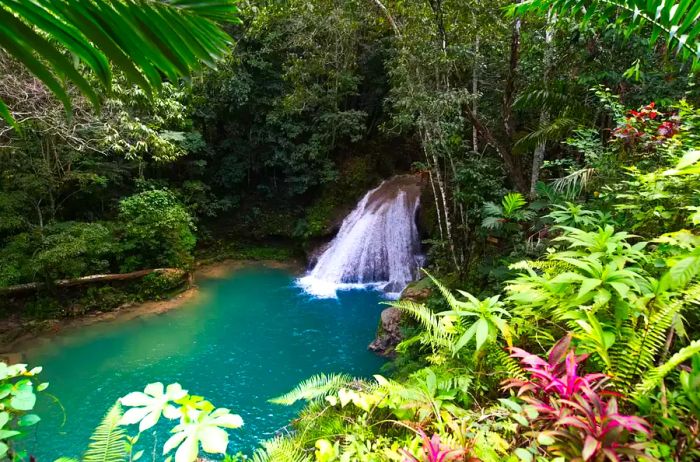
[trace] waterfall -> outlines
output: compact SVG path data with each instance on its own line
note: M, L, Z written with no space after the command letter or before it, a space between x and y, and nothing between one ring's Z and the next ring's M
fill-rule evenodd
M398 296L408 283L414 280L423 261L420 251L420 238L416 224L416 214L419 206L421 182L420 177L415 175L400 175L385 181L378 187L368 192L360 201L354 210L345 218L337 235L320 257L314 267L306 276L299 279L298 283L310 294L320 298L331 298L336 296L336 291L370 287L383 290L390 296Z

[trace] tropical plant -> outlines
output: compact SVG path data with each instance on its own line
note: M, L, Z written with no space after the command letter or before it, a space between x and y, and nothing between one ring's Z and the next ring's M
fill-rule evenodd
M504 307L504 303L499 300L499 296L494 296L481 301L467 292L459 290L458 293L464 297L465 301L458 300L441 282L426 272L440 292L450 309L436 314L424 305L419 305L409 301L401 301L389 302L390 305L403 311L417 319L427 330L419 335L421 341L430 345L435 352L444 351L456 355L468 344L474 339L476 352L480 351L487 342L495 342L500 334L510 346L512 342L512 335L507 319L511 315Z
M604 389L609 378L602 374L579 375L578 370L588 355L577 356L571 346L571 336L566 336L554 345L550 351L547 360L519 349L512 349L512 357L519 358L531 379L524 381L516 379L505 381L506 388L518 388L517 395L533 408L535 417L528 421L537 440L550 454L570 460L602 460L618 461L622 458L635 459L645 457L644 445L629 440L629 434L649 435L649 424L639 417L621 414L618 409L616 397L608 394Z
M576 394L580 394L584 388L594 390L604 385L609 377L599 373L587 374L582 376L577 374L577 368L587 359L589 355L575 355L571 345L572 335L568 334L558 341L550 350L546 360L536 355L514 347L510 348L510 356L519 360L525 370L530 376L529 380L514 378L506 380L504 389L518 388L518 396L526 393L540 396L554 393L565 399L570 399Z
M131 257L125 262L126 269L145 266L166 266L184 268L189 267L193 262L192 251L196 242L196 238L193 232L195 228L192 217L172 192L166 189L145 191L123 199L120 203L120 219L124 223L125 235L124 250L128 252Z
M340 389L348 384L353 378L346 374L318 374L307 379L299 383L293 390L278 397L268 400L272 403L284 405L288 406L302 400L309 402L325 398L327 396L336 392Z
M417 430L423 442L421 458L417 458L406 450L402 450L405 455L404 462L447 462L461 459L464 460L465 449L454 449L442 443L439 434L435 433L432 437L428 437L423 430Z
M634 397L639 399L651 392L655 388L661 384L665 376L675 370L683 363L692 358L693 369L693 377L686 371L682 371L680 375L680 382L683 389L689 393L698 380L698 372L697 367L700 362L698 358L700 354L700 340L695 340L685 347L681 349L665 362L657 367L650 370L645 376L644 380L637 385L634 391ZM696 395L689 396L690 402L695 408L696 414L700 415L700 403Z
M588 188L596 173L596 168L586 167L574 171L565 176L552 181L552 187L554 191L561 194L570 199L575 198Z
M607 225L611 218L599 210L588 210L584 208L582 204L576 204L569 201L564 204L552 204L552 210L546 217L551 219L555 226L563 226L576 228L588 231L590 231L602 225Z
M263 441L260 448L255 451L251 459L252 462L311 462L310 457L302 450L297 442L287 437L279 436L269 440Z
M243 426L243 421L239 415L231 414L229 410L224 408L217 408L200 396L189 395L177 382L166 387L160 381L146 386L143 392L132 392L119 399L111 408L93 434L87 450L80 460L84 462L119 462L139 460L145 450L134 450L141 434L156 425L163 418L179 421L170 431L171 435L162 446L162 454L167 455L174 452L174 462L192 462L198 459L201 449L208 454L225 454L228 446L228 434L225 429L234 429ZM130 437L125 428L138 423L139 430L137 435ZM76 462L76 459L62 458L63 462ZM122 413L123 406L129 408L126 412Z
M583 25L589 24L603 28L611 27L628 37L642 28L648 27L651 29L650 44L655 44L662 36L671 49L676 51L683 59L692 61L696 67L700 59L700 29L698 20L700 16L700 6L692 0L667 1L663 0L527 0L513 6L511 10L519 14L530 12L537 12L541 14L552 12L562 16L570 17L575 15Z
M119 424L122 417L122 409L120 403L115 403L110 409L91 436L88 448L82 458L82 462L106 462L110 461L114 462L123 461L128 452L129 442L124 427Z
M35 376L41 372L41 367L28 369L26 364L19 364L9 365L4 362L0 362L0 460L8 459L13 460L24 460L26 456L26 451L16 450L13 443L19 438L27 434L31 427L40 421L40 417L32 412L36 402L36 393L44 390L48 387L48 383L40 383L35 386Z
M112 67L118 69L130 83L138 85L149 95L162 86L163 76L172 81L189 74L204 63L209 65L226 54L231 38L216 25L217 21L238 22L236 3L230 0L207 2L197 0L147 1L130 0L116 3L103 0L78 1L74 0L25 2L16 0L7 0L0 3L0 19L5 27L0 32L0 46L22 63L62 101L68 111L72 107L67 82L72 82L96 107L101 99L94 87L98 85L109 92L112 81ZM0 101L0 114L8 123L13 120L10 111L4 102ZM65 52L66 50L90 75L86 77Z
M534 212L525 208L527 202L521 193L510 193L504 196L500 204L492 202L488 202L484 204L483 213L485 217L481 223L484 228L495 230L500 229L505 227L510 228L517 227L518 224L530 220L535 216Z

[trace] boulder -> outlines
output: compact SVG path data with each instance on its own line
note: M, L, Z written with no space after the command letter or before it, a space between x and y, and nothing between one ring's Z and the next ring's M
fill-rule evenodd
M431 287L421 283L421 281L413 285L409 285L403 292L401 296L401 300L407 300L412 301L416 303L421 303L430 297L432 291Z
M400 327L402 312L397 308L391 307L382 311L380 323L375 340L370 344L368 348L381 356L388 357L393 357L395 354L395 347L403 340Z

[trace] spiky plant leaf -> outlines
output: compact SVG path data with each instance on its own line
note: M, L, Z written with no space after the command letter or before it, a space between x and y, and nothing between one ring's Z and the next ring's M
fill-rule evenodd
M527 202L522 194L517 192L515 193L510 193L504 196L502 203L503 215L506 217L510 217L515 214L515 212L519 210L525 206Z
M70 110L71 104L68 89L69 81L97 107L100 99L96 91L97 85L110 92L113 69L118 69L130 83L138 85L149 95L160 88L164 77L172 81L188 76L204 64L211 65L228 52L231 38L217 25L217 21L238 22L238 11L233 0L122 0L117 2L106 0L0 0L0 47L26 67ZM80 62L86 71L93 75L98 85L91 84L70 57ZM9 124L14 122L4 103L0 102L0 114Z
M322 373L311 377L303 381L288 393L269 400L272 403L284 405L292 405L301 400L309 402L321 399L337 391L349 382L352 381L352 377L346 374L329 374L327 375Z
M389 303L391 306L399 309L419 322L425 331L425 340L435 349L441 349L452 350L453 346L450 336L445 330L441 328L440 322L437 316L425 305L406 300L401 300Z
M580 125L581 121L575 118L562 115L553 120L539 126L529 133L518 140L515 145L520 148L529 149L533 148L541 143L550 142L555 142L565 138L569 133Z
M94 432L90 438L88 449L82 458L83 462L121 462L127 459L127 447L126 434L123 428L119 426L119 422L122 416L122 410L119 403L115 403L110 409Z
M635 329L632 325L623 326L620 333L621 340L617 341L611 350L611 356L613 363L613 370L609 371L619 388L625 391L632 391L640 380L645 381L649 372L655 368L655 363L665 344L668 332L684 308L700 296L700 285L696 284L690 287L682 298L656 307L643 329Z
M640 398L654 390L669 373L676 369L684 362L688 360L695 355L700 353L700 340L696 340L680 350L670 358L663 364L647 372L644 377L644 380L637 385L634 391L633 398Z

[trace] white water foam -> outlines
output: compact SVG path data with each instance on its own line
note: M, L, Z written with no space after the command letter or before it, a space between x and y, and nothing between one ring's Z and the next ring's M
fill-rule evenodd
M407 284L415 279L423 260L420 250L420 238L416 224L416 214L419 206L420 192L420 181L417 177L405 175L386 180L378 187L368 192L343 222L339 232L312 270L296 282L310 295L320 298L335 298L338 290L375 289L386 291L388 297L398 297Z

